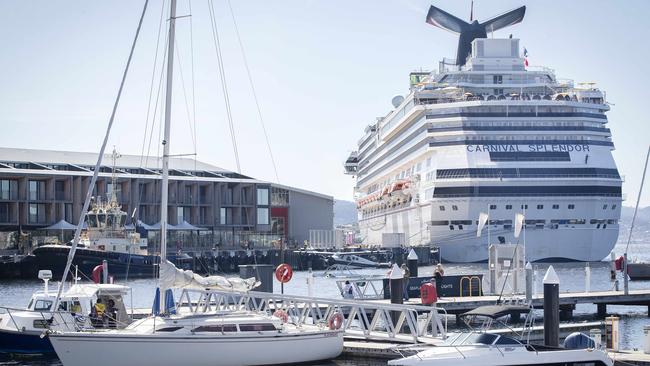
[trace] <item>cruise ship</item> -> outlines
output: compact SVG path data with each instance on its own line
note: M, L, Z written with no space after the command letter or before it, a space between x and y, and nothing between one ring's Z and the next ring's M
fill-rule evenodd
M373 245L397 238L405 245L437 245L444 262L487 262L489 244L522 243L528 261L599 261L608 255L617 241L622 199L622 180L612 155L613 144L606 114L610 108L604 92L593 83L579 83L558 77L551 68L528 66L527 51L516 37L498 38L493 32L522 21L526 10L522 7L483 22L462 20L432 5L425 21L430 24L460 35L456 59L442 59L436 71L411 73L409 94L392 98L393 110L367 126L357 146L344 163L345 172L356 177L355 196L363 243ZM515 238L516 214L524 214L522 234ZM478 230L480 216L487 217L484 230Z

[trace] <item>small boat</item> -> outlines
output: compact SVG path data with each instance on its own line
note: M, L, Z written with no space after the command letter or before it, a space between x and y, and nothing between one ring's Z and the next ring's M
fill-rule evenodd
M447 366L452 364L458 366L515 366L538 365L579 365L612 366L613 362L602 349L590 348L580 348L552 347L528 344L511 337L507 336L476 332L458 333L446 341L444 345L436 346L412 356L387 362L390 365Z
M452 334L446 339L443 345L435 346L411 356L388 362L389 365L399 365L440 366L453 364L457 366L514 366L537 365L575 365L612 366L613 362L603 350L599 349L591 338L581 333L573 333L564 341L564 347L552 347L528 343L527 339L533 324L532 308L526 305L512 304L500 304L480 307L460 315L466 324L471 327L478 323L477 330ZM524 330L520 335L520 339L509 336L491 333L490 328L497 323L509 327L504 319L520 316L525 313Z
M381 263L365 257L369 253L363 252L334 252L328 259L329 264L340 267L351 268L389 268L391 263Z
M130 292L130 288L125 286L113 284L73 284L61 297L58 308L61 311L55 312L52 308L55 301L56 293L49 293L48 282L51 277L51 271L39 271L39 278L45 281L44 290L33 294L26 308L21 308L0 307L0 353L32 355L42 355L53 354L54 350L48 338L43 336L46 330L55 329L64 324L81 328L95 326L99 328L100 326L122 328L131 322L131 318L127 312L124 300ZM114 317L99 320L90 316L92 312L92 305L97 302L97 298L106 304L113 300Z

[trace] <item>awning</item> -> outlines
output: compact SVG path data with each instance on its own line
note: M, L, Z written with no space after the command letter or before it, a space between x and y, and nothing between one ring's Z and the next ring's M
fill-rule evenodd
M76 230L77 226L69 223L68 222L64 220L60 220L60 221L52 225L45 228L43 229L46 230Z
M174 226L169 230L178 230L197 231L203 231L208 230L210 229L195 226L191 224L186 221L181 222L183 223Z

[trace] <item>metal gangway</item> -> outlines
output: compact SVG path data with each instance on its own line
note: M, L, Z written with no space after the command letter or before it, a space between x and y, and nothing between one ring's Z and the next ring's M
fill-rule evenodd
M199 314L229 311L259 311L272 314L279 309L287 313L289 321L299 326L303 324L314 324L327 326L329 320L337 314L341 314L345 317L341 327L347 337L377 340L387 340L406 343L429 343L446 338L447 332L447 314L444 309L430 306L393 304L343 299L331 299L261 292L252 292L208 291L185 289L181 292L177 308L179 312L189 312L193 314Z

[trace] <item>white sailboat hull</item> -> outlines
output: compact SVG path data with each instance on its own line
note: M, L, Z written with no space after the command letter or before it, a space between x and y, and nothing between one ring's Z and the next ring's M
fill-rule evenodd
M342 352L343 344L343 332L295 333L291 334L249 337L225 336L165 336L158 333L154 335L131 335L103 333L86 333L81 335L72 333L50 335L50 339L57 354L64 366L83 366L87 365L100 366L131 365L146 366L146 365L169 366L187 365L198 366L241 365L261 365L309 362L334 358Z

